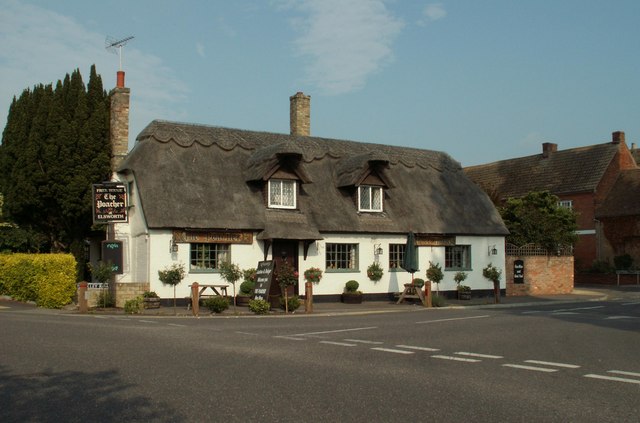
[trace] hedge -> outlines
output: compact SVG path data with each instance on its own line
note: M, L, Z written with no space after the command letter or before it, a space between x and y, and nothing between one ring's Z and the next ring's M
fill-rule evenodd
M76 290L76 261L72 254L0 254L0 294L8 295L19 301L33 301L39 306L49 308L59 308L71 302Z

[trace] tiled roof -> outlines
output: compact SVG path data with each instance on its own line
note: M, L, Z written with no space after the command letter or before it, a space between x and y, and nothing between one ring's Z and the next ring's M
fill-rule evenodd
M497 193L501 198L520 197L532 191L549 191L556 195L585 192L594 192L604 173L618 151L619 144L608 143L551 152L546 158L541 154L467 167L463 170L470 178L484 189Z
M286 238L317 239L319 233L398 233L506 235L508 231L487 195L468 179L457 162L445 153L418 149L322 138L297 136L161 121L154 121L141 132L135 146L119 168L119 172L130 172L134 175L146 223L152 228L217 228L258 230L260 239ZM295 163L297 173L307 176L301 180L297 211L266 210L262 189L262 178L282 159ZM358 213L354 200L355 187L351 186L341 187L338 181L353 183L363 164L368 162L380 168L380 177L389 182L385 190L384 213Z
M637 216L640 215L640 169L632 169L630 170L622 171L601 206L596 209L596 218L626 216L633 215Z

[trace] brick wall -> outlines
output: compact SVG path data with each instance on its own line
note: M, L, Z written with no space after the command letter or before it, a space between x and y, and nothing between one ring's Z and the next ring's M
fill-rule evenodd
M128 152L129 124L129 116L130 92L129 88L117 87L110 92L111 109L110 114L110 139L112 151L111 164L112 171L115 171L126 156Z
M535 295L551 295L572 293L574 285L574 261L572 256L506 256L506 296ZM519 259L524 261L524 284L514 284L514 261Z

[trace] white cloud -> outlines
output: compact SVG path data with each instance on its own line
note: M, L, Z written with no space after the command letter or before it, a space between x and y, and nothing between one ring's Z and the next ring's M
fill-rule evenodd
M197 42L196 45L196 51L198 55L202 58L204 58L206 57L205 52L205 48L203 44L199 42Z
M423 19L419 20L419 24L423 25L429 22L432 22L446 17L447 13L442 3L432 3L425 6L423 10Z
M106 51L104 34L95 33L70 18L43 8L14 1L4 2L0 13L0 64L0 128L4 128L9 107L13 96L19 96L25 89L41 83L54 83L75 69L79 68L86 84L88 80L90 66L95 63L98 73L102 76L104 88L108 90L115 86L116 72L118 68L118 57ZM161 118L175 119L185 113L179 111L179 103L184 100L188 89L187 85L175 77L172 70L162 63L160 58L135 49L135 38L123 48L123 68L126 72L126 85L132 87L130 122L130 146L134 138L152 119Z
M405 24L399 19L393 16L386 8L383 0L352 0L347 2L340 0L300 0L279 3L283 7L294 8L304 13L305 17L299 17L292 20L292 25L301 34L294 42L297 53L308 59L306 67L306 79L327 94L342 94L362 88L370 75L376 72L393 58L392 43Z

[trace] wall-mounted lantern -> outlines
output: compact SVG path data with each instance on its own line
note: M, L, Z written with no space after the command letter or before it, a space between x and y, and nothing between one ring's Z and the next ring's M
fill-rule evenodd
M170 242L170 253L177 253L178 251L178 245L174 239L173 238Z
M377 256L379 256L383 254L383 250L381 246L381 244L374 244L374 254Z
M493 245L488 247L488 254L489 256L493 255L497 255L498 253L498 249L497 251L496 245Z

